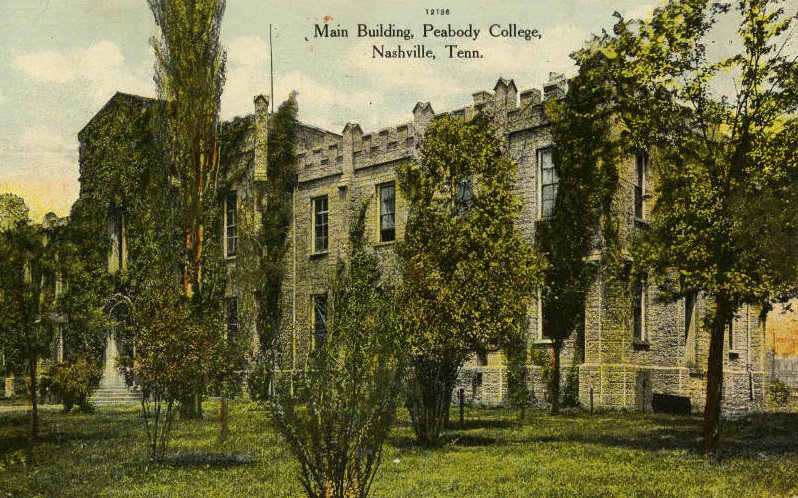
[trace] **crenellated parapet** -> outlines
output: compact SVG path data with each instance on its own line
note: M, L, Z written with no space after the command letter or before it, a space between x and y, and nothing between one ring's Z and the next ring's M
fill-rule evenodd
M348 183L352 176L357 170L381 164L415 158L426 128L436 115L430 102L419 102L412 108L413 120L399 125L366 132L356 123L347 123L339 135L328 132L307 143L300 143L298 154L300 182L313 181L341 174L340 183ZM527 89L520 92L512 79L499 78L492 91L482 90L473 93L473 103L444 113L469 119L482 112L491 114L500 133L510 133L547 123L543 104L545 99L564 96L565 78L553 72L543 91L537 88Z

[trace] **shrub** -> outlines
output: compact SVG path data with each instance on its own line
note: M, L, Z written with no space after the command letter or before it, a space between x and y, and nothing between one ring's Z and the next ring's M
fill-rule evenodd
M771 383L769 387L769 391L770 397L776 406L780 407L784 407L788 404L791 393L789 387L781 381L776 380Z
M350 234L352 249L348 264L339 261L328 310L326 335L317 338L316 346L303 370L292 377L278 379L272 406L276 426L288 442L292 452L300 464L300 481L310 497L366 497L380 462L382 445L390 430L394 417L404 369L403 341L398 333L393 293L382 284L376 255L366 252L363 235L365 215L364 205Z
M247 378L247 384L250 396L252 400L263 402L270 400L270 385L273 380L272 375L272 369L269 359L263 354L259 353L252 364L252 368Z
M94 411L89 398L100 382L102 372L98 364L88 360L86 354L82 354L72 363L59 362L51 366L42 378L42 394L51 396L64 406L64 413L69 413L76 405L80 411L89 412Z

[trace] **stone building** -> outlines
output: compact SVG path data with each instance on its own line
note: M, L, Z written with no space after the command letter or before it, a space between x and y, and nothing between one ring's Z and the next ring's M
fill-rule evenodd
M338 133L301 124L298 157L298 184L293 194L293 218L283 291L284 332L279 342L280 370L298 369L306 360L317 338L325 333L327 295L336 258L345 251L352 200L371 199L366 226L368 239L383 261L386 274L394 271L394 244L403 237L408 206L397 184L397 166L417 158L426 126L436 114L429 102L418 102L412 110L412 121L367 132L355 123L349 123ZM636 294L630 301L600 277L589 292L584 323L566 344L562 356L564 382L578 382L578 398L582 405L649 409L661 399L689 400L693 412L703 408L708 337L701 325L710 305L699 296L674 302L660 300L656 287L643 280L635 284ZM553 141L543 102L565 95L566 81L554 73L542 89L518 90L514 81L500 78L492 91L477 91L467 106L445 112L466 118L488 110L505 141L508 153L519 167L516 189L523 206L517 229L534 242L537 223L552 211L558 181L552 159ZM255 320L244 312L253 302L245 285L232 277L246 255L237 251L240 226L252 217L252 182L264 180L270 102L262 95L254 99L254 114L224 124L222 135L236 129L236 139L227 138L227 171L245 171L224 185L221 239L230 278L225 292L228 327L253 326ZM724 411L729 414L759 409L765 399L771 355L766 354L766 331L757 309L745 307L729 329L724 357ZM625 161L618 201L624 231L629 235L644 229L653 203L651 170L647 156L640 154ZM493 405L502 403L508 391L503 353L496 351L473 357L461 370L458 385L469 402ZM529 310L528 348L544 359L551 347L542 324L541 304ZM529 362L529 384L536 401L544 400L544 387L539 366Z

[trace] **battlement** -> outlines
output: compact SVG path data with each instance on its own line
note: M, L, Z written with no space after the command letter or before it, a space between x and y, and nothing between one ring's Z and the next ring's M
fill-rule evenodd
M358 123L348 123L339 135L327 133L316 142L298 151L300 181L308 181L338 174L352 174L355 170L377 164L381 164L415 156L417 147L430 121L436 117L445 114L470 119L480 112L489 112L497 118L497 123L508 131L537 125L544 121L542 102L550 98L562 98L568 85L563 75L551 72L549 81L544 84L542 93L538 88L525 89L519 93L513 79L499 78L492 91L481 90L472 94L473 104L436 114L429 102L418 102L412 110L413 121L364 133Z

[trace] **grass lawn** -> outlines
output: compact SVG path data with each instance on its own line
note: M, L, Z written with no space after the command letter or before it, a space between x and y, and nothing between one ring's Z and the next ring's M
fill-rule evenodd
M515 414L504 410L466 410L466 426L448 431L442 448L426 449L415 447L405 411L386 445L382 463L372 489L372 496L387 497L450 496L454 497L529 496L786 496L798 494L798 414L765 415L723 424L723 450L714 461L699 454L697 441L700 419L616 412L591 415L580 413L555 417L533 411L522 425L517 422ZM35 466L25 462L26 424L25 415L0 414L0 496L58 496L73 497L172 496L176 497L301 496L303 491L296 477L297 466L269 423L267 413L253 403L231 402L230 437L225 443L218 442L218 404L207 402L205 420L175 423L169 463L160 466L147 463L138 405L100 409L95 415L43 413L40 439L34 451Z

